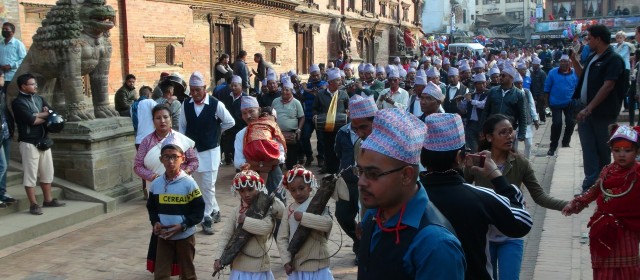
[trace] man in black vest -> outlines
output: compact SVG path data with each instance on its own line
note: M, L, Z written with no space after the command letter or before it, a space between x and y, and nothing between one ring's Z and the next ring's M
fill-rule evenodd
M241 103L241 96L248 96L243 90L241 77L234 75L233 76L230 84L231 92L225 95L220 96L220 100L231 114L235 122L235 125L222 133L222 142L220 143L224 157L225 164L229 166L232 162L234 157L234 145L235 137L238 131L247 126L243 119L240 107Z
M363 141L357 159L358 186L362 205L368 209L362 220L362 234L360 242L358 273L358 280L393 279L436 279L459 280L464 279L465 259L461 244L448 228L452 228L449 223L433 205L423 188L418 185L418 165L422 145L427 133L425 125L418 118L404 110L393 108L377 111L374 118L372 133Z
M314 121L316 120L318 115L327 115L334 96L337 95L336 99L336 114L346 114L349 98L345 90L340 90L341 77L338 69L327 70L328 78L328 84L327 88L319 91L313 103ZM327 173L338 173L339 161L335 153L335 139L337 132L341 126L338 123L338 118L336 115L336 124L333 130L330 130L319 128L316 131L320 130L323 134L324 144L324 154L325 158L324 167L320 170L320 174Z
M205 82L201 73L196 71L191 76L189 82L191 97L184 100L180 117L180 132L195 141L196 150L198 155L199 165L198 170L191 174L198 184L205 201L205 211L202 225L204 233L209 235L213 235L212 222L220 222L220 216L219 207L215 197L215 185L221 156L219 147L221 134L235 125L235 121L223 103L214 97L207 95Z
M442 105L446 113L455 113L460 114L460 109L459 111L458 105L468 91L467 87L462 84L459 80L459 71L456 67L451 67L448 72L448 77L449 81L445 95L445 99Z

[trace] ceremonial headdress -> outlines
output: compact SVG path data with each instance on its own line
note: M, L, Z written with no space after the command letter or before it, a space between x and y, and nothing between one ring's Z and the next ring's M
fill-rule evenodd
M234 176L233 183L231 187L231 191L236 195L238 191L242 188L252 188L263 193L267 194L267 190L265 186L265 182L256 171L245 169L239 172Z

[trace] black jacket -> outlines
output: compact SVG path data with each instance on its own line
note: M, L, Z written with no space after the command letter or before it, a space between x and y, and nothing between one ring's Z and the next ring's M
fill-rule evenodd
M590 62L592 61L596 53L594 52L590 54L584 67L583 72L574 91L573 98L580 100L582 87L586 84L587 88L587 103L591 102L606 80L611 80L615 81L615 87L603 102L593 109L591 116L608 117L618 117L624 96L628 89L629 85L629 75L624 75L625 69L625 65L623 60L618 54L614 52L612 47L608 47L591 65L589 70L588 81L584 82L584 75Z
M523 92L514 86L506 93L504 97L502 95L502 88L498 86L490 89L488 93L484 108L482 113L481 124L491 115L500 113L512 117L516 123L513 124L514 129L518 128L518 139L525 139L526 129L526 115L529 109L525 108L525 104Z
M45 106L51 109L48 103L40 96L36 94L31 95L29 94L19 93L15 100L13 101L12 106L19 134L18 141L34 144L34 145L42 139L47 137L46 123L38 125L33 125L36 119L34 113L42 112L43 107Z

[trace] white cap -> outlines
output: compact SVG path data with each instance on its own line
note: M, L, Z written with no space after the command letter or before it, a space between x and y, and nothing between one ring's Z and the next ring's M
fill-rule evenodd
M416 85L426 85L427 83L426 79L424 78L426 77L420 76L416 76L414 83Z
M437 71L435 67L430 67L429 70L426 71L427 78L433 78L438 77L440 76L439 71Z
M491 68L489 72L489 75L492 76L496 74L498 74L499 76L500 72L500 71L498 67L496 66L495 66Z
M389 69L391 70L388 74L387 72L387 77L390 78L398 78L400 77L399 72L398 70L394 69Z
M449 65L451 64L449 58L446 58L446 56L443 60L442 65Z
M426 73L424 69L418 69L416 72L416 77L420 76L421 77L426 77Z
M441 59L437 58L435 60L434 58L433 64L436 65L442 65L443 61Z
M200 72L196 71L194 72L193 72L189 80L189 86L205 86L205 84L203 76Z
M455 68L456 67L451 67L448 71L448 76L458 76L459 74L459 69Z
M317 65L319 64L312 64L309 69L310 74L311 73L315 72L319 72L320 70L319 66Z
M395 57L394 59L394 63L400 63L401 61L402 60L398 57Z
M371 64L367 63L364 68L364 72L373 73L377 72L376 71L376 68Z
M472 82L486 82L486 77L484 73L480 73L472 76Z
M328 81L332 81L336 79L341 79L340 70L336 68L329 68L331 69L327 69Z
M520 61L517 66L517 69L522 70L523 70L527 69L526 65L524 61Z
M376 74L379 73L385 73L385 71L384 67L380 66L377 66L376 69Z
M416 69L414 68L409 68L408 72L406 73L416 73Z
M283 88L288 88L292 90L294 89L294 88L293 84L288 76L284 76L282 80L282 84Z
M569 61L570 59L568 55L567 54L563 54L560 59L561 61L564 60Z
M523 82L523 78L522 77L518 72L514 78L514 82Z
M343 69L349 69L353 70L353 69L350 63L346 63L345 65L344 63Z
M240 76L236 75L233 75L231 82L231 83L242 84L242 80Z
M535 65L539 65L541 64L541 60L536 56L535 55L532 59L532 64Z
M405 79L407 75L407 71L403 68L401 67L398 72L399 72L399 76L404 79L404 77Z

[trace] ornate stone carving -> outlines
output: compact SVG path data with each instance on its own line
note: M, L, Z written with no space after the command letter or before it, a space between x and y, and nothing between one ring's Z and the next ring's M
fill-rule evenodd
M71 122L91 119L95 117L102 118L117 117L118 113L109 106L108 89L108 76L112 49L109 37L109 30L114 27L115 10L110 6L105 5L105 0L96 0L88 1L77 4L69 0L59 0L56 5L52 7L33 37L33 44L23 62L16 72L16 77L26 73L30 73L37 77L38 82L41 86L40 94L52 103L53 107L59 110L68 109L63 114L67 120ZM89 74L94 112L87 112L85 108L82 76ZM10 97L16 96L18 92L17 83L11 83L8 92Z

